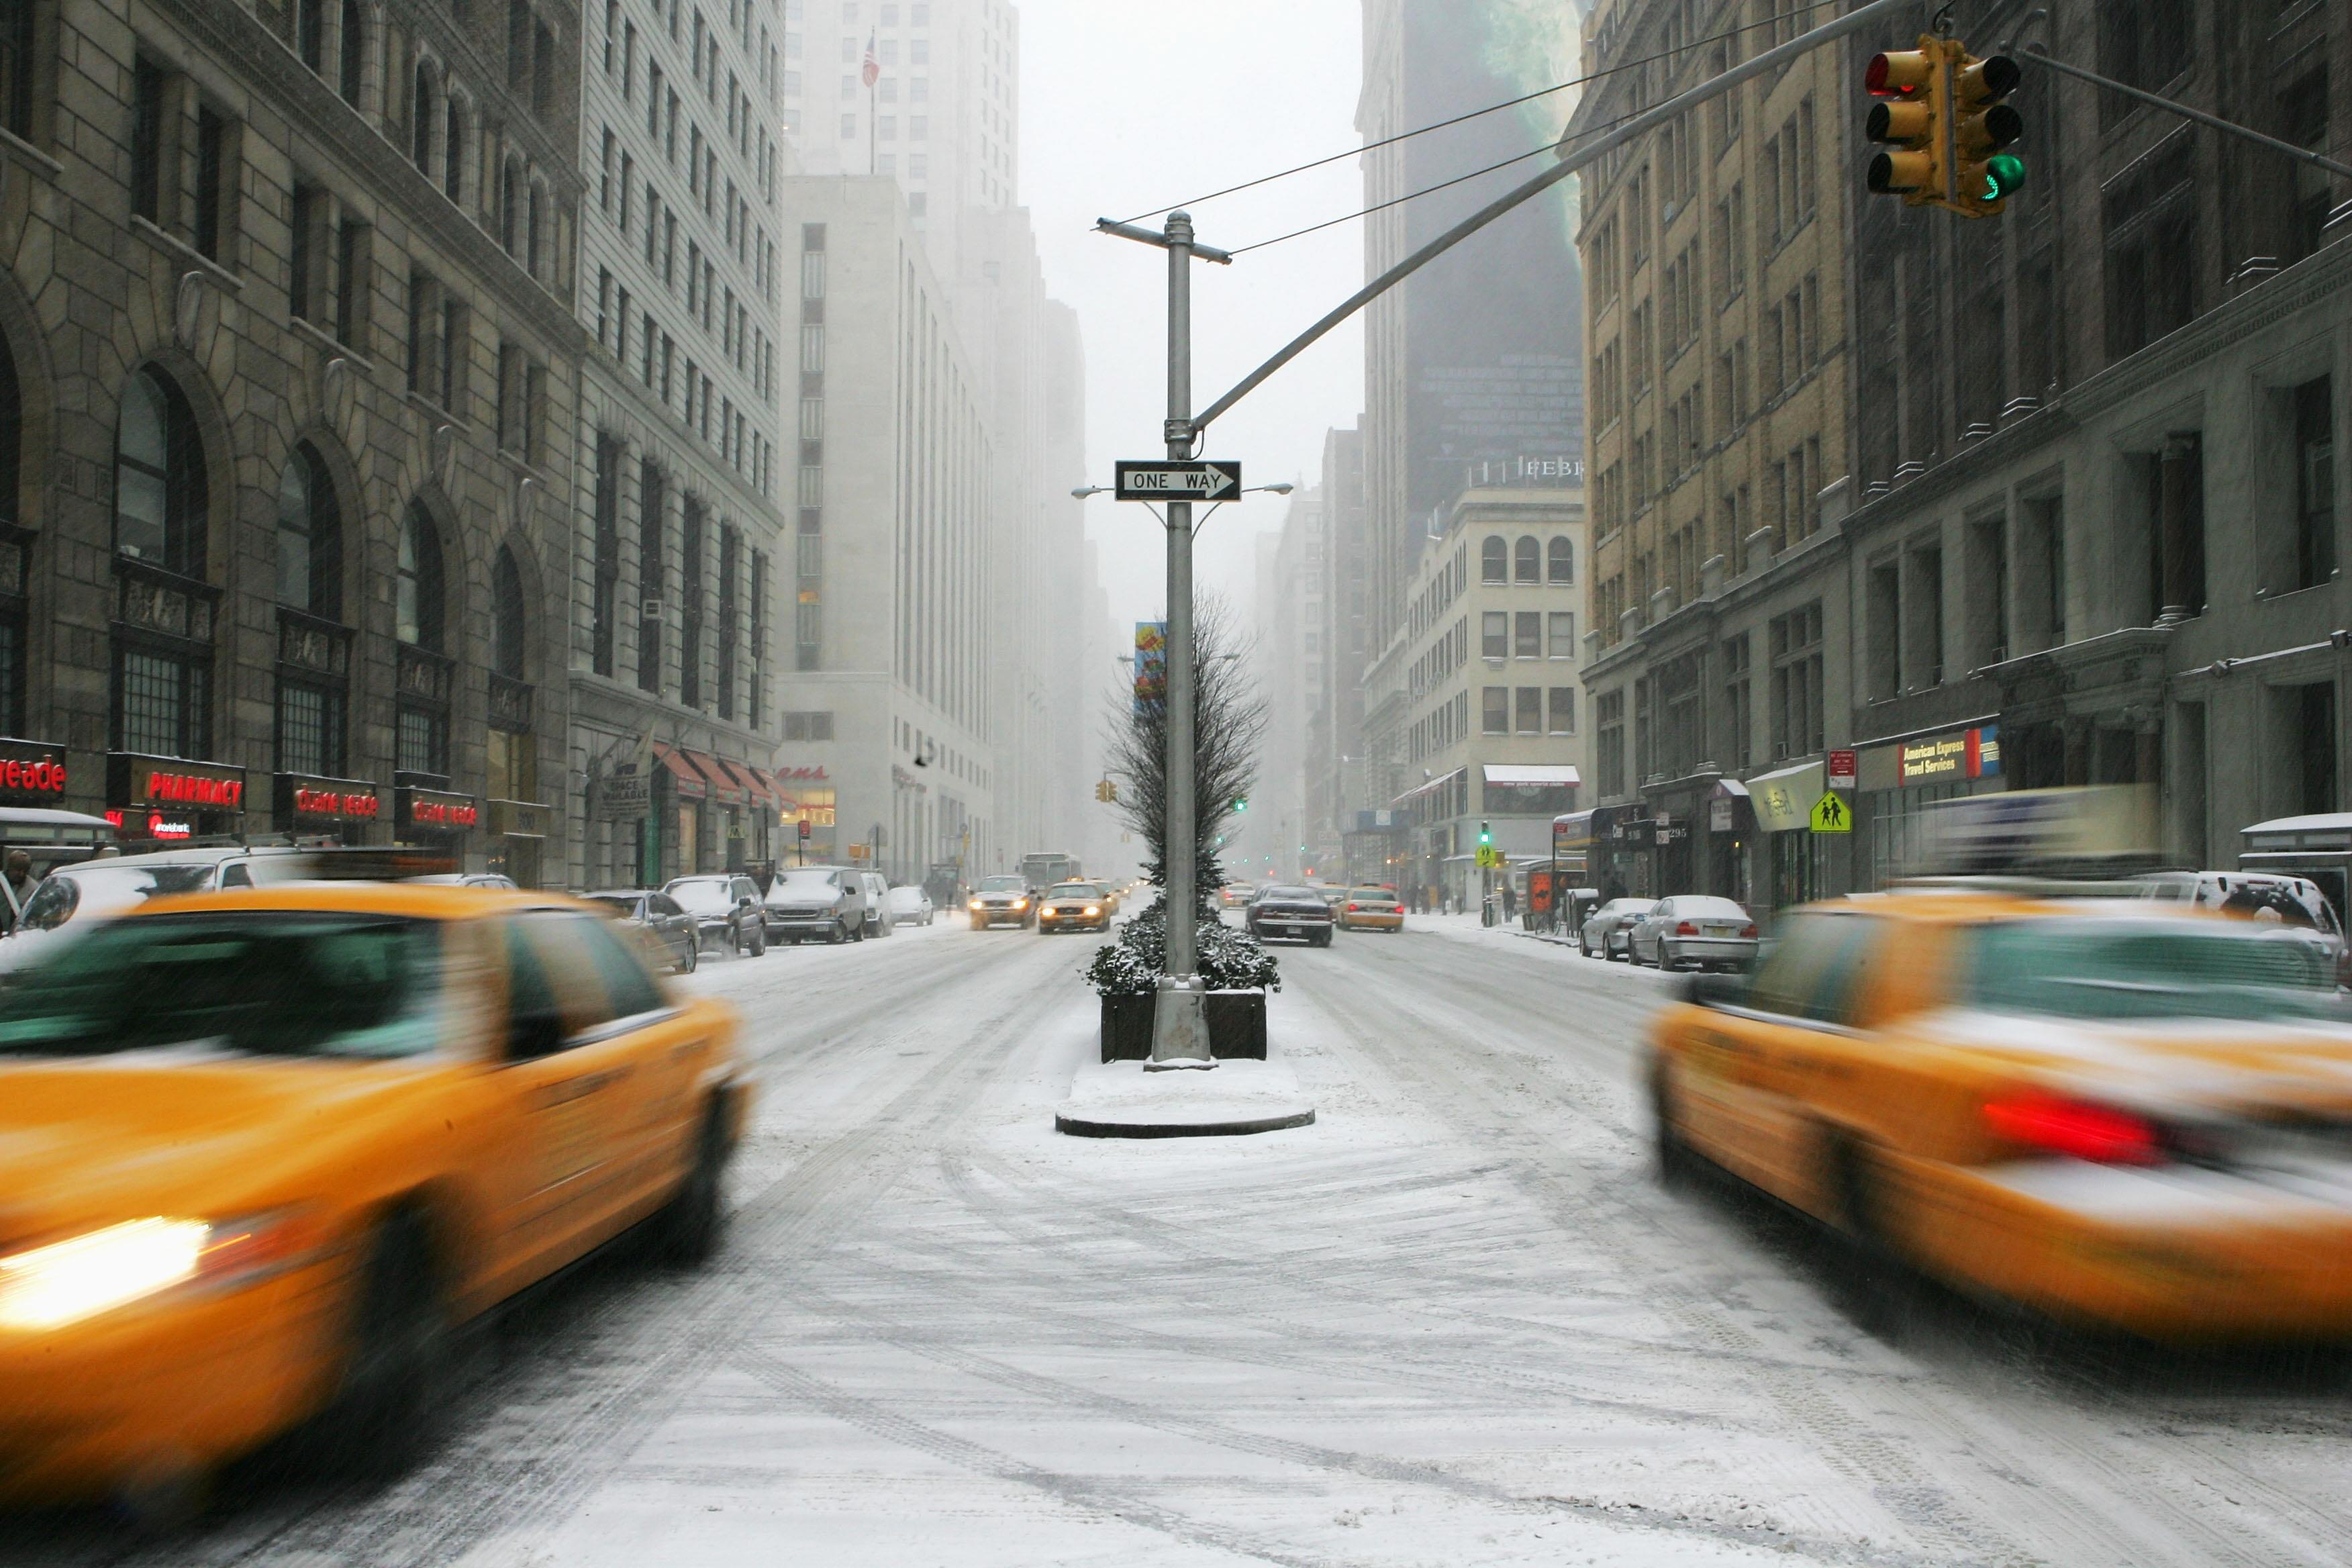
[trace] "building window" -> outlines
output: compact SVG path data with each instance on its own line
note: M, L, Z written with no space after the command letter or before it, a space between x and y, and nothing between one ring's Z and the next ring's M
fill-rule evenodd
M659 693L663 627L661 601L666 580L666 478L651 458L643 461L640 479L640 601L638 683L642 690Z
M2332 579L2336 568L2336 509L2333 477L2333 419L2331 379L2324 375L2295 388L2297 518L2298 521L2298 587L2318 586Z
M1486 658L1500 659L1508 656L1509 617L1507 612L1492 611L1481 613L1481 656Z
M1822 639L1821 606L1816 604L1773 619L1769 626L1772 690L1772 724L1775 758L1797 756L1822 750L1824 743L1824 694L1822 687Z
M197 118L197 179L194 207L194 241L200 253L216 261L223 259L227 208L235 189L231 168L231 131L226 120L208 107L199 107Z
M193 412L177 389L152 369L142 369L129 382L121 415L117 452L115 541L117 552L192 579L204 576L206 476Z
M341 540L339 512L328 472L314 450L307 444L297 447L281 480L278 502L276 581L279 605L295 615L281 617L277 681L276 737L278 771L332 775L344 770L347 724L348 639L336 626L317 625L341 621Z
M1549 582L1556 585L1572 584L1575 581L1574 563L1574 543L1568 536L1556 536L1549 542Z
M142 57L134 64L131 163L131 198L133 214L160 224L165 135L165 104L167 74L163 68Z
M491 667L493 673L518 681L527 679L527 605L519 563L510 547L502 545L493 564Z
M1540 733L1543 728L1542 704L1543 689L1536 687L1516 688L1516 731L1520 733Z
M705 516L703 503L692 497L686 498L683 508L681 537L679 700L690 709L701 706L701 664L704 608L702 592Z
M1513 635L1513 656L1519 658L1534 658L1544 657L1542 612L1523 611L1516 613Z
M341 544L339 512L325 466L307 442L296 448L282 478L278 499L276 582L278 603L325 620L341 619Z
M355 106L360 102L364 68L365 28L363 8L359 0L341 0L339 71L339 93L348 102Z
M1575 658L1575 627L1576 616L1574 612L1549 612L1549 616L1548 657L1557 660Z
M617 631L617 603L620 571L620 488L625 450L619 437L600 434L597 441L593 494L593 555L592 590L592 668L595 674L609 678L614 674Z
M395 627L402 655L396 678L395 768L398 772L446 778L449 772L449 718L445 635L446 599L442 553L436 528L421 503L412 502L401 533L395 578Z
M1622 690L1601 694L1596 700L1598 729L1596 761L1601 793L1608 797L1625 794L1625 761Z
M1496 686L1482 688L1482 726L1484 733L1493 735L1507 733L1509 724L1509 689Z
M1534 536L1523 536L1517 542L1514 552L1515 562L1514 578L1517 584L1537 584L1542 580L1540 543Z
M34 29L34 5L18 1L0 14L0 126L23 139L32 135Z
M1481 582L1491 584L1506 583L1507 579L1507 543L1501 536L1486 536L1481 546Z
M1735 773L1748 767L1750 753L1751 715L1751 693L1749 679L1749 637L1744 633L1723 643L1726 708L1726 731L1729 752L1725 765Z
M1576 688L1554 686L1549 689L1549 732L1557 735L1571 735L1576 732Z

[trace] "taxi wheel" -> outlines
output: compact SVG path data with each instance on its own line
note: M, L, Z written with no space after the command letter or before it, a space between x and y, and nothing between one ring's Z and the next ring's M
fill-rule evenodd
M1894 1340L1910 1333L1924 1306L1927 1282L1891 1244L1885 1201L1868 1150L1853 1137L1831 1132L1823 1136L1829 1186L1838 1205L1838 1227L1847 1241L1853 1267L1838 1271L1839 1288L1853 1317L1867 1330Z
M350 1346L331 1447L341 1469L385 1479L402 1474L431 1450L441 1427L455 1365L455 1330L425 1220L414 1211L401 1211L379 1224L368 1247L352 1317Z
M1661 1184L1673 1189L1688 1185L1697 1173L1699 1159L1684 1140L1675 1114L1667 1068L1663 1059L1654 1065L1651 1076L1651 1097L1654 1120L1653 1141L1656 1173Z
M699 1266L717 1254L726 1229L725 1173L730 1152L723 1111L716 1103L704 1115L697 1137L694 1163L677 1192L655 1217L658 1249L668 1261L688 1266Z

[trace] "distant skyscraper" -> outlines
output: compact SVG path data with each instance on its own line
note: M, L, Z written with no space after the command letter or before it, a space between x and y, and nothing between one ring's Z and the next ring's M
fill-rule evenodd
M1517 209L1375 303L1367 314L1365 480L1371 539L1371 633L1375 650L1394 634L1403 612L1402 593L1431 518L1469 483L1558 486L1579 476L1583 439L1580 339L1581 298L1566 191L1558 188ZM1510 31L1526 15L1506 0L1364 0L1364 78L1357 125L1368 143L1523 95L1528 85L1496 64L1510 59ZM1539 147L1556 110L1500 112L1363 155L1366 205L1389 201ZM1539 167L1533 159L1377 214L1366 226L1367 276L1374 276Z

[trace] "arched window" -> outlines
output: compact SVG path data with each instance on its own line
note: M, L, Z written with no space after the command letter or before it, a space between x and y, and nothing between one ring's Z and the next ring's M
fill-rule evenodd
M193 412L176 386L151 367L135 372L124 390L117 445L115 542L120 571L134 575L125 586L113 645L110 744L116 751L200 758L209 755L213 597L203 588L147 578L131 564L200 580L205 574L205 470Z
M1488 584L1500 584L1507 581L1507 542L1500 536L1489 536L1485 539L1481 549L1482 582Z
M422 503L412 501L402 527L395 577L395 632L400 643L394 742L396 773L420 774L445 781L449 773L450 668L444 655L445 587L443 556L436 526Z
M436 653L444 653L444 583L442 552L436 526L421 503L412 503L401 534L396 577L396 635L402 642Z
M1541 581L1541 549L1539 542L1533 536L1522 536L1516 543L1514 579L1518 584L1536 584Z
M1554 584L1571 584L1574 581L1574 546L1571 539L1564 535L1552 538L1549 544L1549 581Z
M412 131L412 162L418 170L430 175L431 135L435 105L430 64L420 59L414 74L411 121Z
M448 101L446 110L446 144L444 180L445 194L454 203L463 199L466 132L463 103L453 95Z
M297 447L286 468L278 491L277 531L277 591L279 603L325 619L340 620L341 552L340 520L332 488L323 463L308 444Z
M520 568L510 547L502 546L494 563L492 582L492 668L496 674L516 680L525 679L527 624L526 603Z
M126 389L118 437L116 483L115 542L118 553L195 579L205 573L205 471L193 413L178 389L150 367L134 374Z
M499 204L502 247L511 256L520 255L523 196L520 160L510 156L501 162Z

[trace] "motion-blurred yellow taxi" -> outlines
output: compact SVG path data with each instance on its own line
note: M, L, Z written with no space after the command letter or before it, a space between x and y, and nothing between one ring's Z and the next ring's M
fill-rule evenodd
M669 995L615 925L583 906L537 895L446 887L316 884L154 901L46 955L0 988L0 1498L54 1500L191 1487L215 1466L317 1415L368 1464L395 1467L429 1430L458 1326L640 1220L652 1219L667 1251L695 1260L715 1247L723 1219L721 1177L745 1117L747 1092L730 1010Z
M1702 978L1658 1019L1649 1069L1662 1169L1670 1176L1708 1161L1856 1238L1867 1262L1916 1269L1974 1296L2020 1304L2053 1320L2177 1342L2352 1334L2352 1025L2325 952L2253 921L2106 900L2052 900L1920 890L1798 912L1752 980Z
M1383 888L1363 887L1349 889L1335 911L1337 924L1340 930L1374 930L1402 931L1406 913L1402 901L1394 892Z

